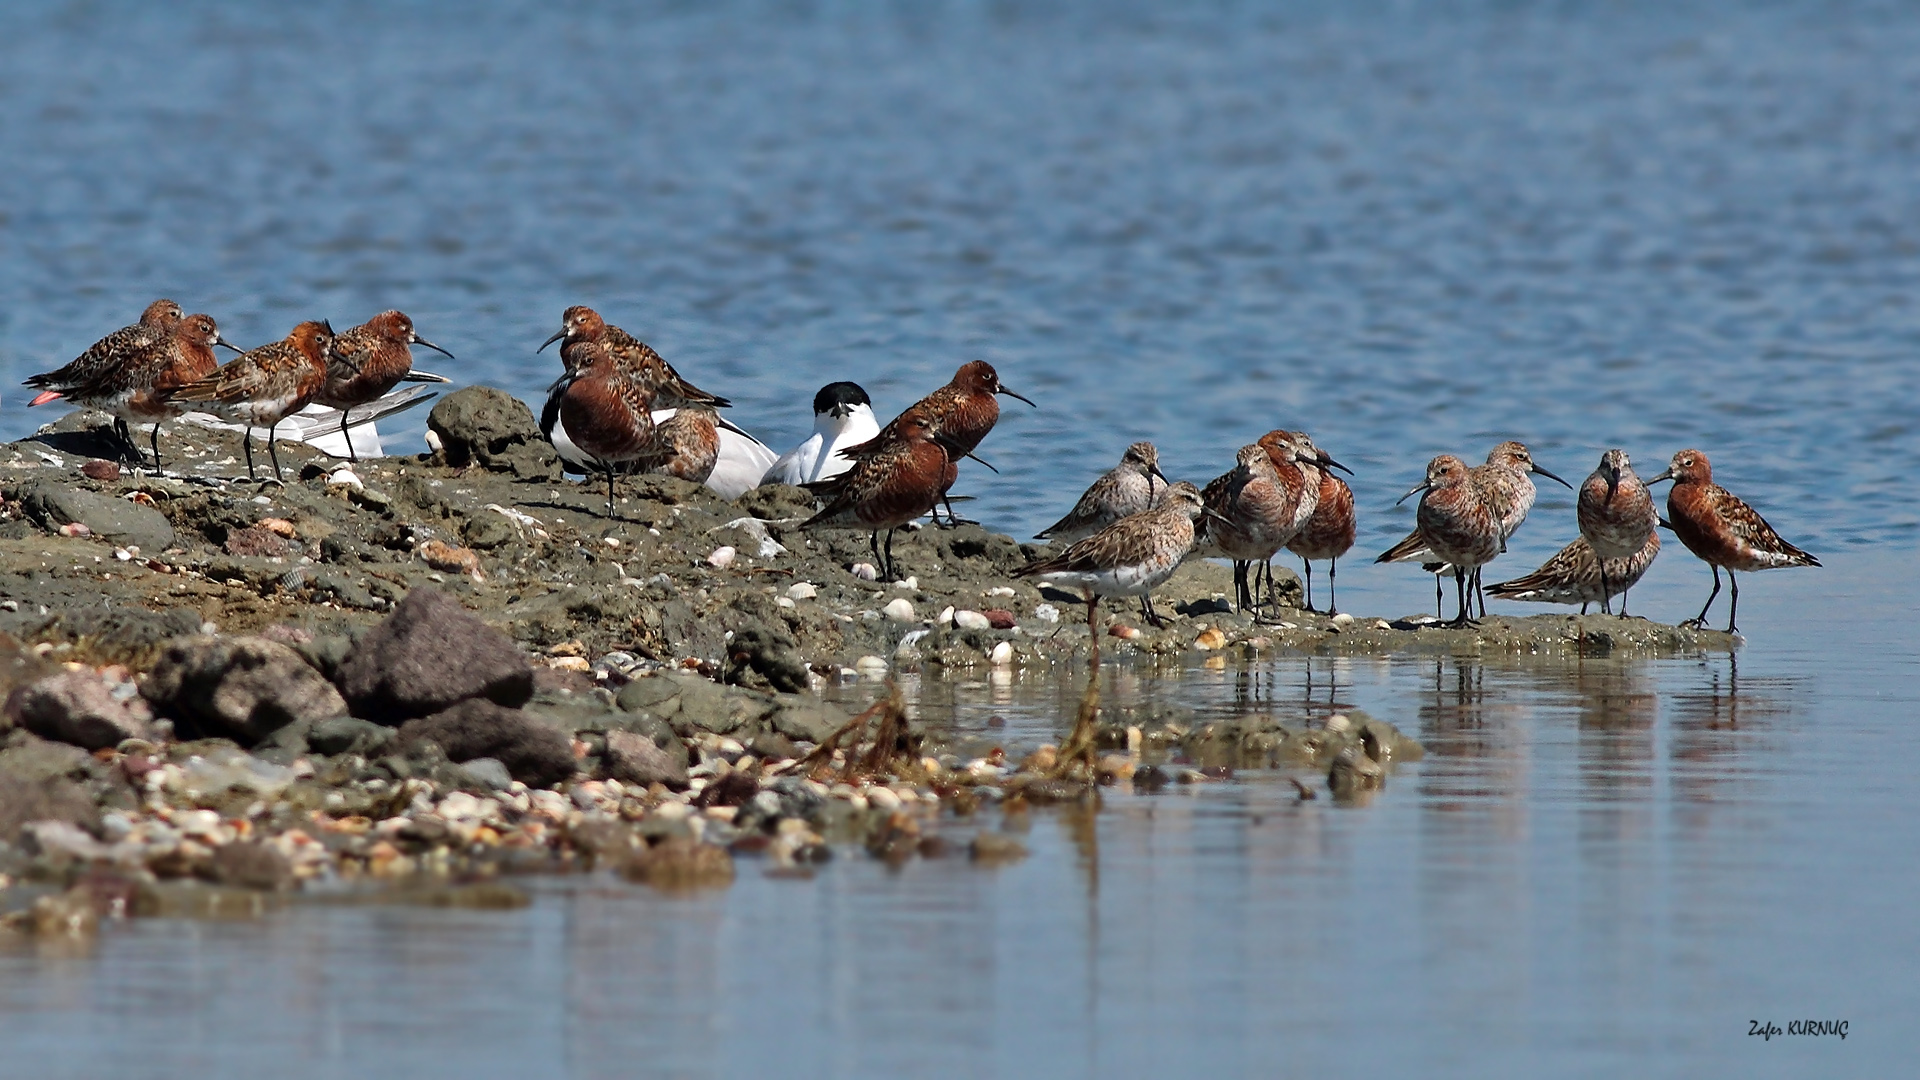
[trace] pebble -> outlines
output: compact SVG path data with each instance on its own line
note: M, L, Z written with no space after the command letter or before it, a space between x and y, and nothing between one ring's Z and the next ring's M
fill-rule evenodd
M352 469L343 467L330 474L327 483L329 487L338 487L356 491L364 490L364 484Z
M736 559L737 555L736 549L731 546L721 546L709 554L706 560L708 564L718 569L724 569L731 566Z
M81 468L81 472L89 478L101 481L110 481L118 478L121 474L120 466L114 462L98 459L87 461Z
M818 590L816 586L809 582L802 581L795 583L788 588L786 594L788 598L796 601L817 598Z
M961 610L953 613L952 617L955 626L961 629L978 630L984 630L991 628L991 622L987 616L979 611L969 610Z
M74 522L62 525L59 530L62 536L74 538L86 537L91 535L91 530L84 523Z
M1351 720L1344 714L1336 713L1327 717L1323 725L1326 730L1333 732L1343 732L1351 728Z
M850 567L850 572L855 578L865 581L873 582L878 580L879 574L878 570L873 564L864 562L857 562Z
M916 617L913 605L904 596L891 601L883 608L883 612L889 619L899 622L908 622L915 621Z
M421 546L419 554L428 565L438 570L466 574L478 581L486 580L481 570L479 556L473 549L453 545L441 540L430 540Z
M985 595L992 597L1012 597L1017 595L1017 591L1011 587L1001 586L997 586L987 590Z
M856 660L853 666L855 671L859 675L867 677L878 677L886 674L889 669L888 661L873 655L865 655Z
M1216 628L1209 628L1198 635L1195 641L1196 647L1203 650L1216 650L1224 647L1226 643L1226 636Z
M1059 621L1060 615L1059 609L1050 603L1042 603L1035 608L1034 613L1035 618L1045 623L1055 623Z
M937 624L944 626L952 625L954 621L956 610L954 606L950 605L942 610L935 620Z
M1356 618L1350 613L1342 612L1332 617L1332 621L1334 625L1342 627L1352 626Z
M1137 628L1122 624L1109 627L1108 634L1113 637L1124 640L1130 640L1140 636L1140 632Z
M874 785L863 792L870 807L890 812L899 808L903 800L900 795L891 789L880 785Z
M906 578L894 583L894 587L901 590L912 591L919 588L916 576L911 575Z
M996 644L990 654L990 662L997 666L1009 665L1013 657L1013 646L1008 642L1003 641Z

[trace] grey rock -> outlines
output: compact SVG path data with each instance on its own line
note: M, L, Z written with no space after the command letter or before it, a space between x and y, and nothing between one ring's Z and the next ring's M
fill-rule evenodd
M695 675L675 673L664 677L679 683L678 708L662 716L683 738L698 732L717 734L743 733L750 736L765 728L766 723L778 707L771 695L721 686Z
M471 699L428 717L408 721L400 729L395 745L402 753L423 742L436 742L453 762L466 762L487 756L503 763L514 779L533 787L546 788L574 774L575 764L570 740L562 733L517 709L506 708L485 700Z
M497 759L483 756L454 766L463 773L466 782L461 786L482 791L504 791L508 789L513 779L505 764Z
M50 742L29 736L25 742L0 752L0 843L11 842L29 822L52 820L70 822L97 834L100 823L100 809L82 782L94 773L98 764L83 750L67 744Z
M298 721L316 721L346 713L346 703L330 683L288 646L257 637L217 638L196 636L171 642L140 689L144 697L163 715L194 723L211 732L229 735L249 747L276 729Z
M775 780L761 795L773 795L779 799L779 816L798 818L812 822L823 821L829 800L812 789L802 776L784 776Z
M288 765L309 752L308 736L313 726L310 721L302 720L286 725L271 732L251 748L251 753L256 757L277 765Z
M346 635L321 635L302 642L287 643L312 666L330 681L334 680L340 667L351 653L354 646L354 639Z
M606 734L607 749L603 761L607 776L627 784L635 784L643 787L657 782L675 790L684 789L688 784L688 772L684 746L677 757L661 747L652 739L644 735L626 731L611 731Z
M123 499L64 485L35 481L20 493L28 517L50 531L57 531L61 526L76 522L86 525L93 535L119 546L138 545L145 553L158 554L174 544L174 532L166 517L155 509Z
M557 478L560 474L559 456L546 441L529 407L517 398L491 387L473 386L455 392L438 401L428 416L428 426L441 441L441 453L449 466L462 467L476 464L492 472L510 472L522 479Z
M834 705L802 695L784 694L777 698L779 709L772 715L771 724L773 730L786 737L818 744L849 721L850 717Z
M391 725L440 712L466 699L482 699L514 709L528 701L534 689L533 671L527 657L509 637L492 628L443 591L423 586L407 594L389 617L362 637L338 671L338 682L353 715Z
M394 735L393 729L373 722L352 717L340 716L316 722L308 733L305 741L313 752L329 756L350 753L356 753L369 758L377 757Z
M678 709L677 699L683 690L682 676L662 672L634 679L621 688L616 698L616 704L620 709L632 712L648 711L656 716L667 716Z
M36 735L90 750L115 746L127 738L147 738L153 713L140 697L118 698L104 679L90 671L65 671L17 688L8 698L4 712Z

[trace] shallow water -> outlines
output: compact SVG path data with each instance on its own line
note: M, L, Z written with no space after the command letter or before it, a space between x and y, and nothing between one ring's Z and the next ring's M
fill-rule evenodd
M304 906L251 922L143 921L112 929L90 955L0 951L0 1034L22 1075L548 1075L1593 1075L1887 1075L1912 1054L1915 835L1910 812L1916 663L1906 628L1919 595L1906 583L1887 590L1889 562L1847 556L1825 574L1762 578L1747 593L1751 643L1738 655L1641 662L1299 657L1151 675L1110 666L1107 694L1177 701L1206 715L1323 716L1330 700L1392 720L1426 744L1425 761L1400 765L1371 804L1301 803L1277 773L1149 795L1109 789L1102 813L1047 809L1030 814L1030 859L990 871L954 858L887 867L849 852L807 882L770 879L750 860L730 890L674 898L601 877L533 880L534 906L510 914ZM1009 742L1058 734L1057 684L965 678L916 686L924 718L982 732L1000 714ZM1748 1038L1750 1020L1847 1019L1848 1039Z
M1277 776L1143 798L1116 792L1095 821L1036 813L1029 861L988 873L951 860L897 872L848 856L807 884L745 876L727 893L678 900L599 882L550 882L521 914L296 909L253 924L142 923L112 932L91 957L0 954L0 1074L447 1074L996 1073L1531 1074L1884 1072L1914 1051L1912 745L1916 394L1920 12L1869 3L1589 11L1514 5L1214 7L1176 14L1120 5L673 6L636 13L439 4L278 8L86 3L0 12L0 382L58 365L164 293L251 346L315 315L343 326L395 305L461 360L428 365L535 398L558 365L532 353L567 304L586 301L651 342L777 448L799 439L818 384L853 377L894 410L979 356L1042 408L1014 404L962 482L971 515L1016 533L1044 526L1133 438L1156 439L1170 475L1205 480L1269 426L1303 426L1360 473L1361 546L1341 577L1343 607L1387 616L1427 609L1427 579L1363 562L1410 527L1412 505L1390 508L1430 455L1520 437L1570 481L1619 444L1650 474L1680 445L1707 449L1724 481L1830 567L1747 579L1738 670L1725 657L1621 664L1279 659L1250 670L1112 671L1109 693L1228 713L1333 700L1393 720L1429 746L1369 807L1299 806ZM1057 682L918 686L927 719L1033 741L1055 730ZM1670 621L1696 611L1707 577L1675 544L1634 594L1635 611ZM1573 534L1570 498L1552 485L1498 569L1528 570ZM1745 1037L1749 1019L1849 1018L1848 1040ZM16 438L50 417L5 393L0 434Z

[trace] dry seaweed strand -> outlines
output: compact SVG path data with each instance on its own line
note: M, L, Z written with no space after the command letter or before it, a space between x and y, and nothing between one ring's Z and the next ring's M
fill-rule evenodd
M1084 778L1090 783L1097 779L1096 752L1096 723L1099 707L1100 634L1096 619L1097 597L1089 596L1090 659L1088 683L1078 708L1074 727L1059 749L1054 766L1046 772L1049 777L1068 778L1075 772L1076 765L1084 766Z
M798 762L796 769L814 780L824 782L829 778L845 782L874 778L889 772L904 779L922 780L920 764L909 755L900 755L898 745L907 720L905 704L898 685L889 680L886 694L825 739ZM877 718L874 741L861 753L859 734ZM846 764L837 776L832 773L830 763L832 754L839 749L846 749Z

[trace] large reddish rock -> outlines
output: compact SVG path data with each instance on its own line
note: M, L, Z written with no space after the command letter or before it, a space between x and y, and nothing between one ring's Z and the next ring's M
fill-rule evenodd
M502 763L514 779L536 788L545 788L568 778L576 771L571 740L558 729L550 727L517 708L507 708L482 699L469 699L431 716L411 720L401 726L394 747L402 753L426 741L439 744L450 761L463 762L489 757Z
M340 666L336 680L353 716L391 725L439 713L468 699L481 699L513 709L530 699L534 688L533 669L522 649L504 634L492 628L445 593L427 586L410 591L386 620L363 636Z
M127 738L147 738L152 715L147 703L138 697L117 697L105 679L92 671L64 671L16 688L8 699L4 713L40 737L66 743L91 751L115 746Z

